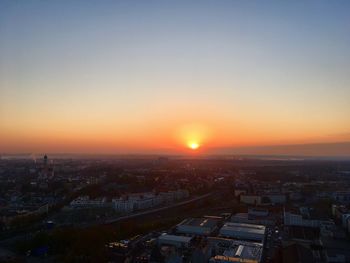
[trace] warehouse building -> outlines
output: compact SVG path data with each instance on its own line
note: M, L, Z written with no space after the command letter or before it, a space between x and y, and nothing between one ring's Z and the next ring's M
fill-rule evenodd
M165 245L174 246L178 248L183 247L189 247L192 239L192 237L182 236L172 235L168 234L164 234L158 237L158 245L161 246Z
M275 219L273 216L263 217L254 217L249 215L249 213L238 213L232 216L231 215L230 221L234 223L256 224L259 225L271 226L275 225Z
M265 238L266 227L262 225L249 224L235 223L228 222L224 224L224 225L220 230L220 236L224 237L231 238L254 241L263 242Z
M241 241L223 238L209 238L208 240L211 250L211 254L215 256L210 257L209 263L218 263L241 262L258 263L262 262L263 246L261 243L250 242L248 241Z
M206 235L206 236L211 234L218 228L218 224L220 221L219 219L211 218L189 218L182 221L178 226L177 224L176 230L178 233L190 235Z

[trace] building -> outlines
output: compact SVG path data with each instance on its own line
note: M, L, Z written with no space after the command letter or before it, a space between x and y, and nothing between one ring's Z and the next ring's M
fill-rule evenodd
M269 226L275 225L276 219L272 216L263 217L253 216L248 213L238 213L236 214L231 216L230 221L234 223L240 223L253 224Z
M343 228L347 228L348 224L348 222L350 219L350 213L346 213L348 214L343 214L342 217L342 226Z
M248 205L260 205L261 203L261 196L257 195L240 195L240 202Z
M166 245L174 246L179 248L182 247L189 247L192 239L192 237L182 236L166 234L164 234L158 237L158 244L159 246Z
M142 235L139 235L132 237L129 239L112 242L108 243L106 247L109 253L112 257L113 258L118 260L117 262L121 261L120 260L124 261L127 256L129 255L138 248L139 244L143 242L145 237L141 236Z
M190 235L205 235L205 236L209 235L215 231L218 227L218 222L219 224L220 220L211 218L189 218L184 220L179 224L177 225L176 230L178 233Z
M138 210L142 210L158 206L162 204L166 204L175 202L175 201L183 199L189 197L189 191L185 190L180 189L180 190L165 192L161 192L158 194L152 193L154 192L136 193L129 194L121 197L112 199L114 209L118 211L123 213L127 213L132 212Z
M337 191L332 194L333 199L337 202L344 204L350 204L350 191Z
M245 189L234 189L234 195L235 197L239 197L241 195L245 195L247 192L247 190Z
M222 228L221 228L219 233L221 237L232 238L246 240L262 242L264 242L265 237L266 227L262 225L248 224L238 223L226 222Z
M134 203L129 200L125 199L112 199L113 208L117 211L124 213L134 212Z
M269 203L274 204L282 204L286 203L286 201L287 199L285 194L270 194L265 196L262 198L269 200L268 204Z
M106 207L107 205L106 198L102 197L104 198L89 199L91 198L88 196L81 196L77 198L70 202L70 208L78 209L79 208L95 208Z
M269 212L268 209L263 208L259 208L253 207L254 208L249 208L248 211L249 216L258 217L264 217L268 216Z
M142 198L134 200L134 210L143 210L155 206L154 203L155 197L142 197Z
M175 197L173 192L160 192L159 195L163 203L167 203L165 204L172 203L175 199Z
M249 205L255 205L282 204L286 203L286 201L287 199L285 194L257 194L251 195L247 194L243 194L241 195L240 196L240 202Z
M221 238L213 238L209 237L208 240L211 251L212 256L209 261L211 263L226 263L237 262L258 263L262 262L263 246L261 243L258 243L246 241L241 241L229 239Z
M306 218L304 218L302 214L289 212L284 212L284 224L287 226L297 226L312 227L319 228L322 222L321 220Z
M112 199L112 201L114 209L120 212L126 212L124 213L132 212L136 210L141 210L153 207L156 205L161 203L162 202L157 202L158 198L155 194L150 192L145 192L147 193L136 193L127 195L117 199Z
M294 201L298 201L302 200L303 196L300 192L293 192L289 193L289 200Z
M336 221L341 223L342 227L347 228L350 220L350 209L343 205L332 205L332 214L334 218ZM350 229L348 231L350 234Z
M179 200L184 199L189 197L189 191L184 189L180 189L175 191L174 190L174 195L176 200Z

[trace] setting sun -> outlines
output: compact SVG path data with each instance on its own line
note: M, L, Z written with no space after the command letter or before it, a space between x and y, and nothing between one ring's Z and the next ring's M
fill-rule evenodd
M188 145L189 148L193 150L195 150L199 148L199 144L195 142L190 142Z
M208 145L212 132L208 124L201 123L197 122L191 122L193 123L188 123L180 125L179 124L179 128L175 130L175 137L178 142L178 145L182 147L186 147L187 149L195 151L195 150L202 149L200 153L203 153L202 145Z

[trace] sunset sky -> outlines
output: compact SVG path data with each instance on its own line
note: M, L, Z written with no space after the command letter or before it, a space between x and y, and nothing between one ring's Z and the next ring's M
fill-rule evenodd
M188 147L197 143L201 152L222 148L343 142L350 142L350 1L144 1L5 1L0 2L0 153L47 152L84 153L176 153L189 151Z

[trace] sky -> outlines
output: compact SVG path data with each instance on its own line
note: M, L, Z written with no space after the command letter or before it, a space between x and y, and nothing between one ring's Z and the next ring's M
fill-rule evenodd
M162 152L175 153L188 151L188 145L199 144L198 152L206 153L211 149L228 149L232 148L350 142L350 1L224 1L106 1L80 1L0 0L0 153L45 152L84 153L151 153ZM344 154L333 149L332 154Z

